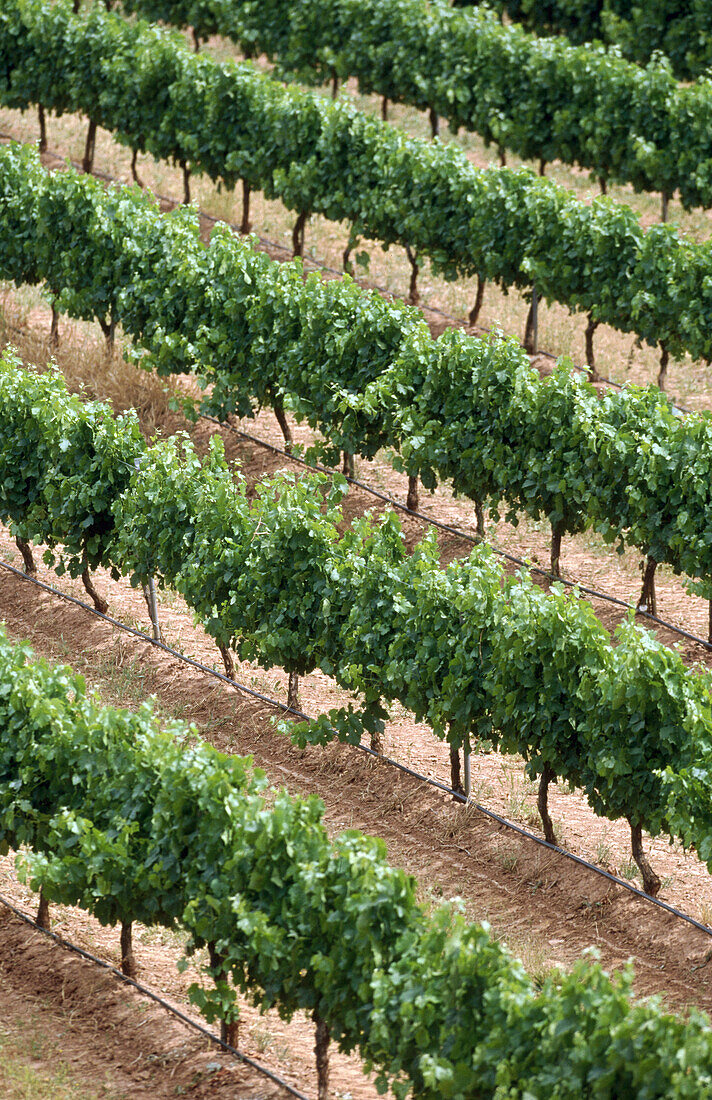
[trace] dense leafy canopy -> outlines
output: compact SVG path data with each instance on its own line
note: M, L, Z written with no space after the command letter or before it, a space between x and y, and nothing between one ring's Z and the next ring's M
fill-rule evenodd
M164 216L137 189L103 188L98 182L68 170L50 177L40 168L36 152L11 145L0 150L0 274L19 283L43 281L58 307L77 317L113 317L146 353L143 364L163 374L194 371L206 388L202 409L219 414L253 415L260 406L287 399L297 416L323 435L325 458L334 461L339 449L369 457L385 446L399 453L398 461L430 487L444 480L480 504L546 518L561 531L577 532L592 524L608 540L633 545L700 584L709 596L712 577L712 417L705 413L677 419L664 395L654 387L599 394L564 363L543 383L516 342L495 337L479 340L451 330L435 341L418 311L358 288L351 280L323 282L314 274L305 279L300 263L276 264L222 227L215 230L207 249L200 242L195 213L186 209Z
M598 41L617 48L626 58L639 64L648 64L656 52L664 54L678 79L691 80L706 75L712 64L712 10L706 0L648 0L632 3L628 0L486 0L486 6L500 12L506 12L511 20L540 35L563 34L574 44ZM455 0L453 7L473 7L473 0Z
M265 791L264 777L244 759L222 755L176 722L161 731L148 703L135 712L102 706L73 671L34 660L27 646L13 646L0 631L0 844L27 847L30 879L52 901L81 905L104 923L135 920L187 930L189 953L206 943L216 945L231 983L215 975L215 990L193 986L193 997L208 1019L236 1015L235 988L244 992L261 1008L276 1007L284 1019L305 1008L325 1020L342 1050L356 1050L398 1097L461 1100L558 1096L682 1100L712 1096L712 1043L707 1019L693 1011L684 1022L656 1004L633 1004L630 971L611 981L594 962L579 962L569 976L554 970L538 992L518 962L479 925L468 925L451 904L427 913L416 901L414 880L387 864L384 844L352 830L329 841L319 801Z
M218 32L237 41L249 55L263 52L278 62L283 75L315 80L356 76L361 90L438 113L455 129L462 127L527 159L558 160L590 169L600 179L632 184L638 190L678 193L685 207L712 206L712 148L709 141L712 85L707 77L690 86L679 86L667 60L656 53L645 69L624 59L617 53L556 38L540 39L516 25L503 26L487 8L452 9L446 0L228 0L123 0L126 8L151 18L193 28L201 38ZM694 0L695 13L679 20L680 0L655 0L634 4L616 0L617 12L606 16L608 30L633 48L636 61L665 31L666 45L679 65L687 51L696 76L709 63L712 20L706 0ZM550 1L524 0L506 5L520 16L526 11L536 23L552 9ZM554 0L554 8L579 10L591 0Z
M379 729L390 705L399 702L455 748L486 742L509 754L522 754L533 777L546 769L583 790L597 812L690 840L689 825L672 827L668 809L668 789L690 771L700 776L711 766L712 709L709 677L688 671L679 656L630 623L619 630L614 646L588 604L558 587L544 594L526 574L508 579L493 552L483 547L441 569L436 541L430 534L409 555L395 514L362 518L340 538L342 479L312 475L298 481L283 474L261 485L253 500L226 463L219 437L201 462L186 437L171 438L149 447L132 430L135 421L112 420L105 407L68 397L59 376L28 374L8 351L0 368L0 403L16 402L38 460L21 482L11 476L17 463L16 421L0 419L0 482L13 490L0 500L0 518L29 538L61 537L62 499L73 500L70 546L76 526L90 531L106 516L101 562L138 584L151 578L178 591L218 643L234 647L242 658L300 673L320 669L355 696L361 709L336 712L291 731L301 743L340 739L359 743L364 729ZM64 465L52 466L59 410L75 431L62 430ZM93 496L96 453L101 453L103 482L112 489ZM105 439L123 435L124 447L102 452ZM693 837L698 848L707 843L707 817ZM667 768L674 780L661 780Z
M472 276L528 291L535 286L540 299L557 302L675 354L712 359L712 243L694 244L665 224L644 231L631 210L602 197L586 205L564 189L527 171L477 170L457 147L413 139L345 103L332 103L297 88L287 88L248 65L220 64L208 56L195 56L178 37L141 22L129 23L97 6L84 15L72 15L69 0L8 0L0 12L0 101L23 109L37 103L56 112L81 111L133 148L185 165L232 189L240 179L302 215L314 212L348 224L353 235L405 246L447 278ZM688 146L673 134L658 153L650 143L636 145L636 159L667 161ZM294 323L291 292L283 288L274 304L287 334ZM359 381L361 367L368 371L378 356L373 347L368 353L354 350L348 373ZM81 292L98 291L108 280L106 270L93 270ZM371 325L366 316L353 334L344 329L340 339L353 345ZM501 68L509 87L522 67L513 59ZM689 179L706 179L706 161L687 168ZM696 133L695 115L685 115L685 134ZM623 130L627 141L633 124L627 113ZM700 117L698 128L707 137L712 130ZM575 104L566 106L575 119Z

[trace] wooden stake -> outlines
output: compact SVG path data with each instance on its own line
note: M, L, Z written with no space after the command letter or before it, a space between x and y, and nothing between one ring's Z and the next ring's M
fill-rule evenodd
M287 706L293 709L300 709L299 688L299 674L294 671L289 672L288 693Z
M464 795L464 790L461 779L460 755L458 749L451 745L450 750L451 780L451 789L457 794ZM459 799L455 798L454 800L459 802Z
M250 207L250 200L251 188L244 178L242 181L242 218L240 228L240 232L245 235L250 233L252 227L249 219Z
M316 1026L315 1039L315 1050L318 1081L318 1100L329 1100L329 1047L330 1035L328 1026L315 1011L313 1017Z
M419 507L419 485L417 476L410 475L408 479L408 491L406 503L406 507L411 511L418 511Z
M82 165L83 172L88 174L92 173L95 151L97 125L95 121L90 120L88 128Z
M93 584L88 566L85 567L81 575L82 581L85 589L93 601L96 610L103 614L107 614L109 607L107 601L98 593Z
M303 257L305 233L305 227L308 214L304 211L299 213L293 229L292 239L293 245L293 257Z
M218 642L217 645L222 657L226 675L229 679L234 680L235 678L235 669L231 651L228 646Z
M648 555L645 564L643 575L643 584L640 598L637 605L636 611L644 611L653 615L657 615L657 608L655 582L655 573L658 562L650 555Z
M38 117L40 133L39 144L38 148L40 154L46 153L47 147L47 138L45 112L42 104L38 104Z
M36 918L36 922L40 928L48 930L50 929L49 903L45 896L43 888L40 888L38 910Z
M661 888L661 881L650 864L644 852L642 840L642 825L634 825L628 821L631 826L631 845L633 858L640 870L643 878L644 891L651 896L656 896Z
M548 811L548 791L549 783L556 778L554 773L548 763L544 765L539 784L537 804L542 823L546 841L551 844L557 844L557 840L551 818Z
M478 275L477 290L475 302L468 316L468 321L471 326L476 325L481 309L483 302L484 293L486 282L482 277Z
M18 536L16 536L15 541L16 545L22 556L23 560L25 574L34 575L37 571L30 544Z
M137 975L138 969L133 949L132 934L132 922L121 922L120 939L121 961L120 968L123 974L134 979Z
M420 297L417 287L417 280L419 269L417 257L411 250L409 245L405 245L405 249L406 255L411 267L411 271L408 302L414 305L418 303Z

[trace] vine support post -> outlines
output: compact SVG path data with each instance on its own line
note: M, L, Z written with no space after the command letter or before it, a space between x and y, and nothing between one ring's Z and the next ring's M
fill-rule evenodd
M450 744L450 765L451 787L455 795L464 795L465 793L462 783L461 774L460 756L459 749ZM455 797L454 800L458 802L461 800Z
M51 321L49 342L51 348L56 349L59 345L59 314L53 302L51 309Z
M38 104L38 119L40 135L38 148L41 155L47 151L47 140L46 121L44 108L42 104Z
M249 234L252 227L249 219L250 211L250 201L251 187L243 177L242 184L242 218L240 226L240 232L245 235Z
M128 977L135 978L138 972L135 955L133 949L132 926L132 922L121 922L120 937L120 947L121 959L120 968L122 973Z
M318 1100L329 1100L329 1054L330 1032L327 1024L315 1010L313 1017L315 1028L315 1046L316 1066L318 1082Z
M384 95L381 101L381 117L383 121L388 121L388 112L389 102L388 97Z
M217 645L222 657L226 675L231 680L235 680L235 669L232 654L229 647L221 642L216 642Z
M484 511L482 502L478 500L475 500L476 535L480 539L485 539L485 526Z
M660 366L657 381L658 386L664 393L666 386L666 381L669 362L669 350L665 344L661 344Z
M467 800L469 800L471 792L471 753L463 749L464 779L464 793Z
M87 174L92 173L95 152L97 124L94 120L90 120L88 127L84 153L82 163L82 171Z
M708 602L708 640L711 645L712 643L712 598Z
M39 901L36 922L39 927L46 930L50 930L49 903L45 895L42 886L39 893Z
M299 674L295 671L289 671L287 706L293 709L300 709L299 688Z
M657 606L655 584L655 572L658 563L652 555L648 554L643 566L643 583L640 598L637 605L636 610L646 612L652 615L657 615Z
M640 824L634 825L629 820L631 831L631 847L633 858L641 872L645 894L655 897L661 888L661 881L649 862L643 848L642 835L642 828Z
M97 318L105 339L106 348L106 352L109 357L113 354L115 342L115 333L116 323L113 311L108 322L103 318Z
M485 287L486 283L485 279L478 275L477 289L475 302L468 315L468 322L470 326L476 325L482 307Z
M282 395L278 393L272 392L272 400L273 410L283 435L285 442L285 452L290 453L292 448L293 440L291 429L286 417Z
M433 107L429 112L429 119L431 130L431 136L434 141L440 134L440 117Z
M131 169L132 179L137 185L143 189L145 185L138 174L137 167L138 148L134 148L132 152Z
M182 172L184 193L183 200L183 205L188 205L191 203L190 184L190 168L186 159L181 159L179 162Z
M561 577L560 563L561 551L561 542L565 529L563 521L559 521L551 524L552 531L551 552L551 572L556 579Z
M355 465L355 457L353 453L346 450L343 451L342 466L342 474L350 479L354 479L356 474Z
M537 805L543 828L546 841L551 844L555 845L558 843L553 825L548 808L548 790L550 782L556 778L552 769L548 763L545 763L540 779L538 791Z
M157 600L154 581L153 577L149 577L148 582L143 587L143 592L152 625L153 639L158 642L162 641L158 612Z
M418 511L419 505L419 494L418 475L409 475L408 480L408 490L406 502L406 507L413 512Z
M301 211L298 215L293 230L292 238L293 248L293 257L303 257L304 251L305 229L306 222L308 215L306 211Z
M668 221L669 211L669 204L671 196L669 192L662 190L661 213L661 219L662 223L666 223Z
M37 571L30 544L25 540L16 535L15 542L17 547L23 559L25 573L29 575L35 575Z
M109 609L108 603L98 592L94 586L88 565L85 562L85 566L81 575L82 582L86 591L91 598L97 611L105 616Z
M225 968L225 962L223 957L217 950L214 941L207 944L211 970L215 972L213 976L216 980L227 982L229 975ZM220 1019L220 1038L221 1042L236 1048L239 1040L239 1019L228 1020Z
M588 370L588 380L591 382L599 381L599 375L596 369L595 360L593 337L599 322L593 319L592 315L589 314L588 323L585 332L585 336L586 362Z
M532 286L532 293L531 302L526 321L524 340L523 345L525 350L531 355L536 354L538 349L538 295L536 287Z
M411 268L410 282L409 287L409 296L408 300L410 304L414 305L419 302L420 296L417 287L417 279L419 270L419 266L417 256L411 249L409 245L405 245L405 252Z

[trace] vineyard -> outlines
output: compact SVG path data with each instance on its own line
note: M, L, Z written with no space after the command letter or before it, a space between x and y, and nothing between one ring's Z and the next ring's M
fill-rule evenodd
M712 872L712 673L695 662L706 641L658 618L657 574L709 602L708 649L712 642L710 414L678 409L663 391L670 356L712 360L709 249L664 224L644 228L631 209L602 196L588 203L528 169L476 169L454 143L414 139L387 120L387 100L429 111L435 138L440 117L534 160L575 163L609 179L706 207L708 82L678 85L703 58L650 30L653 51L670 44L671 64L646 57L639 12L589 5L594 35L631 57L571 43L574 6L506 7L506 21L464 4L311 0L294 4L125 2L124 6L12 0L0 11L0 100L9 113L37 111L41 145L0 144L0 275L13 295L47 303L41 355L0 354L0 523L4 524L0 648L0 842L24 889L40 893L36 924L46 931L75 912L117 932L117 978L141 975L150 935L178 941L183 997L238 1057L252 1011L313 1032L318 1100L345 1095L333 1078L344 1054L370 1077L361 1096L473 1097L712 1097L708 992L709 925L665 901L667 881L645 849L655 837ZM693 925L675 969L641 987L675 999L641 1001L622 946L627 932L609 922L604 963L576 956L532 974L472 907L468 880L433 892L442 864L422 836L427 814L449 838L470 835L475 763L492 757L520 769L535 791L537 815L519 835L549 857L607 877L609 894L574 905L601 918L622 892L654 921ZM12 601L32 585L48 620L31 631L50 654L54 607L68 596L89 637L124 630L147 669L163 656L219 683L193 726L155 702L111 705L66 664L33 656ZM530 304L525 338L448 329L434 337L417 305L427 259L434 277L478 279L473 327L487 282L525 293ZM52 362L82 323L99 329L92 354L110 370L124 355L172 395L158 434L136 413L74 391ZM567 578L567 547L592 533L622 554L642 556L643 592L617 623L600 615L601 594ZM550 809L554 790L624 832L642 889L566 850L569 824ZM586 371L563 359L545 378L532 366L538 301L557 302L588 317ZM595 370L594 334L603 323L660 351L659 386L603 386ZM138 154L179 169L185 203L169 213L148 190L100 179L99 130L131 151L131 174L139 182ZM362 286L348 273L361 238L405 249L410 269L409 304ZM257 192L293 212L292 259L276 262L249 235ZM305 274L305 227L315 213L344 230L344 276ZM242 231L219 223L209 232L189 199L196 177L242 196ZM502 524L543 523L549 540L546 570L487 543ZM73 116L86 135L83 166L48 172L48 116ZM365 832L385 833L391 790L407 790L419 808L408 860ZM178 605L216 655L167 642L165 614ZM380 120L336 98L340 81L352 78L384 99ZM423 501L446 499L474 513L473 535L436 520ZM404 719L420 738L415 761L395 754L391 729ZM239 45L247 61L220 61L198 48L211 35ZM125 618L120 590L146 600L152 634ZM264 444L276 458L260 477L242 471L239 458ZM701 648L680 650L635 621L636 608L650 627L666 627ZM226 708L242 731L232 743L213 737ZM266 409L274 413L285 447L262 441ZM335 101L282 79L331 83ZM522 878L530 895L552 888L539 870ZM270 1095L304 1095L293 1071ZM449 781L420 762L431 749L447 765ZM379 810L365 818L356 796L361 782ZM195 52L179 34L145 19L192 30ZM268 685L275 673L286 677L286 703ZM259 734L243 704L251 698L260 710ZM394 500L394 485L408 485L407 505ZM333 777L344 790L320 802ZM382 500L365 511L357 492ZM443 531L460 545L444 556ZM11 566L10 537L24 569ZM327 685L314 708L312 683ZM513 823L490 812L499 832Z

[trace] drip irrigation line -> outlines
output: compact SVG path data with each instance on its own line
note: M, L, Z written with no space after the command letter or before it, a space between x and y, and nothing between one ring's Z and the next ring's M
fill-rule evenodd
M471 801L464 795L439 780L427 776L361 743L354 745L349 743L351 747L451 797L459 803L472 806L490 820L602 877L637 897L667 912L712 937L712 928L666 902L648 894L613 874L562 847L551 843L480 804ZM20 578L60 598L76 605L95 616L169 654L179 660L217 679L235 689L246 693L280 711L310 723L315 719L305 712L256 691L204 664L179 652L166 644L135 628L130 627L84 602L0 560L0 565Z
M323 271L342 280L344 271L332 267L311 257L301 257L303 265L310 264L314 271ZM463 324L463 319L437 307L419 303L418 307L413 307L440 317L459 326ZM291 260L295 258L292 249L254 232L246 236L254 236L263 245L282 252ZM201 217L212 224L225 224L239 237L245 236L236 224L209 214L196 206ZM92 168L92 175L109 183L122 183L118 178L100 169ZM376 290L381 296L389 298L394 297L387 288L375 283L364 286L357 282L364 290ZM619 390L623 390L628 383L622 383L602 375L596 380ZM47 153L59 160L70 163L73 168L83 172L83 166L70 158L63 158L57 153L48 149ZM184 204L168 196L152 191L156 199L176 207ZM546 351L537 351L537 355L556 363L560 357ZM673 411L686 415L694 411L676 404L670 401ZM574 369L588 376L588 367L573 363ZM0 139L17 141L12 135L0 131ZM481 326L479 330L486 334L491 334L493 329Z
M545 579L579 591L586 595L629 611L662 627L689 641L701 646L707 651L712 651L712 643L674 624L619 598L553 574L520 558L480 537L471 535L422 512L410 509L394 498L353 477L342 475L349 483L406 514L474 545L486 546L505 560ZM227 427L231 432L306 468L333 476L334 470L317 463L311 463L297 455L236 427L230 423L205 414L200 414L201 418L220 427ZM6 321L6 327L20 334L26 330ZM129 463L124 464L133 471L134 467Z
M41 926L27 914L18 908L1 894L0 903L25 923L67 949L107 971L168 1011L174 1016L247 1065L283 1088L291 1095L301 1100L310 1100L306 1096L277 1075L236 1048L225 1042L221 1038L158 995L149 988L126 975L116 967L58 934Z
M712 651L712 643L676 625L615 596L553 574L520 558L480 537L472 535L419 511L412 510L394 498L353 477L342 475L349 484L361 489L409 516L460 538L474 545L485 546L504 559L548 580L579 591L591 597L634 612L641 617L703 647L706 651ZM201 414L203 419L220 426L225 426L235 434L307 468L333 476L334 470L317 463L310 463L305 459L238 428L226 421L221 421L214 417Z

